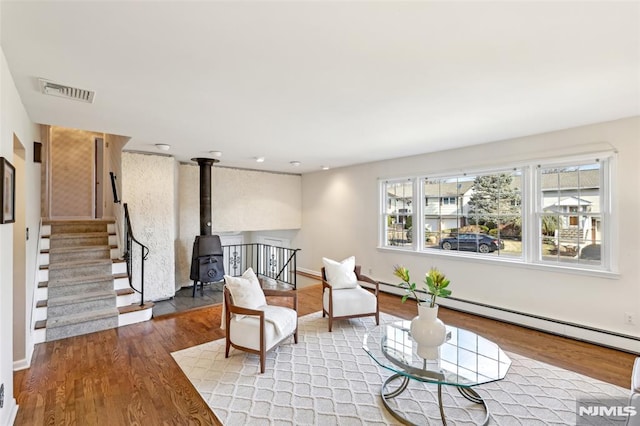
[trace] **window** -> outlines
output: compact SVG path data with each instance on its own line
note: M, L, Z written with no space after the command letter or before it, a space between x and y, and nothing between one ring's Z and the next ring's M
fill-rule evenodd
M381 246L440 255L451 255L537 264L563 266L580 269L612 271L608 244L610 236L609 181L611 158L597 160L572 161L554 164L524 165L518 168L500 169L489 172L432 178L421 177L381 182L384 209L383 214Z
M383 219L383 245L388 246L413 246L412 225L413 213L412 209L413 201L413 180L407 179L396 181L384 181L382 185L383 209L382 215Z
M425 230L424 249L455 250L482 254L507 255L518 257L522 256L521 228L522 220L521 199L522 177L519 169L483 175L448 177L436 179L421 179L425 200L439 198L443 201L440 206L426 202L423 207Z
M602 266L602 250L605 234L605 213L603 209L605 192L603 186L605 162L598 161L578 165L574 164L561 166L546 167L540 166L537 171L538 195L536 206L537 222L539 231L538 260L542 262L576 265Z

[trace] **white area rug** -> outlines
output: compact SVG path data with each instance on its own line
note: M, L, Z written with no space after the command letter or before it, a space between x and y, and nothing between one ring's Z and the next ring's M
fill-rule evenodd
M198 391L224 425L382 425L399 424L382 405L379 386L393 373L378 366L361 347L363 336L367 329L375 325L372 318L366 318L334 322L333 332L327 332L327 321L319 312L299 318L299 342L296 346L291 338L268 354L265 374L259 374L259 357L232 348L228 360L224 356L224 338L173 353L174 358ZM491 414L490 424L507 425L576 425L576 397L605 398L628 398L628 390L511 353L512 365L504 380L475 387L486 403ZM437 386L412 381L406 391L395 399L400 409L416 424L441 424L437 403ZM467 401L452 387L443 386L443 398L447 420L450 424L463 425L476 424L485 416L481 406ZM392 315L381 314L381 324L397 320Z

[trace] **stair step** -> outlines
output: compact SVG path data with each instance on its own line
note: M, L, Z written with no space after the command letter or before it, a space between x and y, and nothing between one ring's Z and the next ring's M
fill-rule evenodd
M64 269L80 267L91 265L102 265L106 264L110 265L113 263L112 259L91 259L87 260L78 260L62 262L57 262L53 264L48 265L44 265L48 270Z
M109 245L107 246L77 246L63 247L55 249L41 249L40 252L42 254L48 254L52 252L52 250L60 251L63 250L67 250L72 251L79 250L77 251L85 250L86 247L107 247L111 250L116 249L119 247L116 245Z
M118 317L120 312L114 307L67 315L61 318L48 318L46 324L46 341L52 341L74 336L86 334L118 327L119 323Z
M57 234L53 234L49 236L50 239L54 239L59 240L79 238L88 237L107 237L110 235L116 235L105 231L101 231L99 232L69 233Z
M47 321L45 320L38 320L40 321L36 321L34 328L35 329L45 329Z
M101 275L112 275L113 267L112 259L97 259L93 260L85 260L65 262L55 263L48 266L48 279L50 283L60 281L64 281L78 277Z
M91 292L96 291L108 291L114 289L114 282L113 275L105 274L97 275L76 277L53 281L48 281L46 285L49 298L68 296L85 291Z
M124 288L126 289L122 289L116 290L116 295L119 296L124 296L132 294L136 293L135 292L133 289L129 288Z
M99 300L104 299L112 298L116 295L115 291L111 290L109 291L96 291L84 292L80 294L61 296L50 298L48 299L47 304L49 307L69 305L70 304L76 304L80 302L86 302Z
M115 290L111 289L100 289L88 291L83 289L79 293L73 294L58 295L55 297L48 297L47 318L50 320L55 321L69 317L78 314L86 314L86 315L106 309L111 309L117 306Z
M49 265L57 264L67 262L87 260L98 260L111 259L111 250L109 245L89 245L83 246L62 247L49 249Z
M124 314L143 310L150 309L154 306L154 302L147 302L142 305L142 307L139 303L135 303L127 306L119 307L118 310L120 314Z
M106 232L69 233L67 234L54 234L49 237L49 249L64 247L79 246L109 245L109 236L115 234L104 231Z
M41 300L36 303L36 308L42 308L47 307L47 300Z
M112 279L114 280L119 279L127 279L128 275L125 273L116 273L118 274L106 275L92 276L80 277L76 279L68 279L64 281L59 281L54 284L58 286L71 285L78 283L101 281ZM40 281L37 286L39 288L48 288L49 284L49 281Z
M65 233L94 232L103 231L108 229L108 225L109 225L115 222L112 220L54 220L47 223L42 223L50 226L51 234L54 235Z
M94 311L87 313L79 313L68 315L64 317L55 319L49 318L47 320L46 325L48 329L74 324L95 320L109 318L118 313L116 308L109 308Z
M45 225L50 225L73 224L114 224L116 220L112 219L73 219L69 220L65 219L43 219L42 224Z

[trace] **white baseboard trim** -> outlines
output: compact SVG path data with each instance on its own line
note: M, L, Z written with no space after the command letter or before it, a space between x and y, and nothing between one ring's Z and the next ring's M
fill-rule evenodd
M493 319L557 335L637 354L640 354L640 338L633 336L585 326L505 309L450 297L445 299L438 299L438 304L447 308ZM380 290L391 294L404 295L404 290L394 285L380 282Z
M311 275L315 276L316 277L321 280L321 274L320 272L304 268L297 267L296 270L296 272L300 272L304 274Z
M445 299L438 299L438 304L451 309L505 322L557 335L637 354L640 354L640 337L637 337L581 325L514 311L497 307L449 297ZM380 282L380 291L392 294L401 295L405 294L404 290L396 285ZM296 268L300 272L321 277L319 272L302 268ZM372 287L365 284L364 287Z
M9 415L5 424L5 426L13 426L17 417L18 410L19 408L16 402L15 398L11 398L11 400L10 401L6 401L6 409L9 410Z
M22 358L24 359L18 360L13 362L13 371L17 371L26 369L30 367L30 362L27 361L27 358Z

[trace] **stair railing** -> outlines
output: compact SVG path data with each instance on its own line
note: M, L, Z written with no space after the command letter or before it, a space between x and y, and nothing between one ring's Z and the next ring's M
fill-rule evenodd
M133 232L127 203L123 204L125 216L125 247L124 258L126 261L127 271L130 287L135 291L140 294L140 306L144 306L144 263L148 256L149 252L149 248L136 239ZM140 248L140 290L136 289L133 284L134 251L134 244Z
M222 246L223 252L223 258L225 273L232 276L241 276L245 270L251 267L257 275L267 277L288 285L295 289L296 287L296 253L301 249L294 249L269 245L260 243L251 243L247 244L235 244Z

